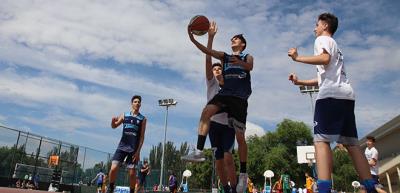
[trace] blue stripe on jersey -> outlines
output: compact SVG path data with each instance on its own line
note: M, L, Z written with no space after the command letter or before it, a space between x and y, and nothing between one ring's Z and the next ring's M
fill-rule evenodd
M140 129L142 125L142 123L145 117L139 113L138 115L134 116L133 116L131 112L126 112L125 114L124 112L123 131L122 136L120 142L117 148L126 152L132 152L136 150L137 145L139 141L140 133Z

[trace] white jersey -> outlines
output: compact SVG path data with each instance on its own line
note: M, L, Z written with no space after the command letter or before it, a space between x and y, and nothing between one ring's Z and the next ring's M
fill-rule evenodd
M372 175L378 175L378 152L376 148L374 147L373 146L370 150L368 147L365 150L365 155L368 161L369 161L373 159L377 160L376 161L376 165L374 166L370 166L370 170Z
M214 76L211 80L208 80L207 78L207 101L209 101L219 92L220 88L218 81ZM213 121L224 125L228 125L228 117L227 113L220 113L211 117L211 121Z
M328 36L320 36L316 38L314 46L314 55L320 55L324 50L331 56L330 61L328 65L317 65L317 71L319 90L318 94L317 99L331 98L340 99L355 100L354 92L352 88L346 75L343 59L343 55L337 45L335 40Z

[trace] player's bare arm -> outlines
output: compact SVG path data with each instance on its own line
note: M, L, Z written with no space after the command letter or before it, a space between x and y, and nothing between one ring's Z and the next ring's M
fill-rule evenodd
M299 56L297 50L297 48L290 48L288 52L288 56L292 58L294 61L308 64L315 65L328 65L330 61L330 57L331 57L325 49L323 49L323 53L319 54L321 55L311 56Z
M188 26L188 34L190 39L197 48L204 53L210 55L215 58L221 60L223 59L224 53L224 52L214 50L210 49L209 49L197 41L194 37L193 33L191 31L190 26Z
M139 144L137 149L134 155L133 156L133 162L135 162L139 161L140 157L140 153L142 145L143 145L145 133L146 127L147 119L145 118L142 123L140 131L140 135Z
M112 117L111 126L114 130L116 128L120 125L121 125L124 119L124 117L122 113L119 117Z
M212 23L211 21L210 27L208 31L208 40L207 47L208 49L212 50L212 46L214 37L217 31L217 28L216 23L214 20ZM214 76L212 70L212 60L210 55L206 55L206 76L207 80L211 80Z
M288 79L295 85L312 86L317 86L318 84L318 80L317 78L308 80L299 80L296 74L295 73L291 73L290 75L289 73L289 77Z
M231 59L232 64L241 66L246 70L251 71L253 68L253 64L254 58L250 55L249 54L246 58L246 61L243 61L235 57L233 57L232 61Z

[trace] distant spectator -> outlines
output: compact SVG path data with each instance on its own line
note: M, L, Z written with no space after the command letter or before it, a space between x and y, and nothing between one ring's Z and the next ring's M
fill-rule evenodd
M92 181L92 185L96 180L97 188L97 193L101 193L102 192L102 188L104 181L105 174L104 174L102 169L101 168L98 174L97 172L97 174L93 180Z
M176 193L177 191L177 189L178 183L175 175L174 172L172 172L169 178L169 192L172 193Z
M34 189L34 185L31 180L28 180L26 184L26 188L30 190L33 190Z
M27 184L26 180L23 180L22 185L21 183L21 188L24 189L26 189L26 182Z
M379 183L378 168L378 152L376 148L375 147L375 138L372 136L366 136L367 140L366 145L367 143L367 147L365 150L365 155L367 159L368 163L370 167L370 171L373 179L377 182Z
M20 179L18 179L15 185L16 188L21 188L21 183Z
M37 189L35 190L39 189L39 185L40 177L38 173L34 175L33 179L34 189Z

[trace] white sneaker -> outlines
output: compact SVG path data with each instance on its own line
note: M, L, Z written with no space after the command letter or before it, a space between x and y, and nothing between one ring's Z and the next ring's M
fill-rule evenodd
M236 189L237 193L243 193L247 187L247 183L248 175L247 173L241 173L239 174L238 183Z
M205 161L205 157L203 151L201 151L196 149L196 150L189 154L185 156L183 156L182 155L181 160L192 162L201 162Z

